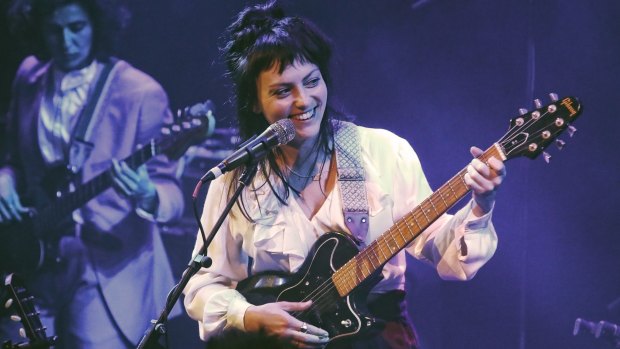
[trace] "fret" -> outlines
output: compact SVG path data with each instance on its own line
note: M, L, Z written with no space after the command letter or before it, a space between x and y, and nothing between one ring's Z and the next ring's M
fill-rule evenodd
M409 224L409 222L408 222L411 217L408 214L407 216L401 220L405 223L405 224L407 227L407 229L412 238L416 234L412 231L414 231ZM409 239L406 240L409 241Z
M372 274L373 270L370 269L367 262L366 253L362 252L363 255L360 256L360 258L354 258L357 259L360 264L361 262L362 267L366 267L365 268L368 273L364 275L364 278ZM362 268L361 270L365 273Z
M423 214L425 219L426 219L427 223L431 221L430 220L427 214L426 215L426 210L424 206L426 203L426 199L422 204L420 208L420 212Z
M385 254L381 246L380 238L381 240L382 238L382 236L377 239L377 246L383 257L383 261L387 261L388 259Z
M453 188L452 187L452 180L454 179L449 180L447 183L446 183L448 187L452 193L452 197L455 198L457 197L457 195Z
M464 175L461 173L459 173L458 177L461 181L462 182L464 187L468 190L469 190L469 186L467 184L464 179Z
M407 241L407 240L403 235L401 229L401 224L399 223L405 219L401 219L401 221L400 221L395 224L396 230L400 236L403 242L398 244L403 246L406 245Z
M445 201L443 194L443 187L438 191L439 195L440 198L444 204L445 207L448 208L451 206Z
M376 254L373 248L367 248L366 251L370 261L374 269L378 268L381 264L379 260L379 258ZM373 257L376 262L375 264L373 261Z
M435 195L434 195L432 196L431 196L429 201L430 205L435 212L435 215L438 216L439 214L436 207L435 206L433 202L433 199ZM430 209L429 210L430 212Z
M397 253L400 248L402 246L396 240L394 236L395 234L393 229L390 229L388 234L394 244L394 250L396 250ZM398 230L398 227L396 223L395 228L396 226L396 230ZM394 251L392 251L393 255L394 253ZM391 248L390 250L392 250Z

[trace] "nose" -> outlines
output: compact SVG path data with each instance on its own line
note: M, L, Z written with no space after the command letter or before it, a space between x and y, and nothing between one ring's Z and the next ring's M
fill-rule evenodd
M64 50L66 51L70 51L70 49L74 46L74 42L73 41L74 35L72 31L68 28L64 28L62 32L63 46Z
M310 94L307 90L303 88L299 88L301 89L298 89L295 97L295 106L299 109L303 111L305 111L312 103L312 98Z

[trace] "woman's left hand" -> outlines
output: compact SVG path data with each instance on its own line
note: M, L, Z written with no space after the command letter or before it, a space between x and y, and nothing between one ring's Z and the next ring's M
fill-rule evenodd
M474 158L467 167L467 172L464 177L465 182L472 191L475 204L473 211L475 215L479 217L489 212L494 206L496 190L501 184L506 175L506 170L503 161L495 157L491 157L487 164L476 158L484 152L478 147L471 147L470 151Z
M149 213L154 214L157 207L157 192L154 184L150 179L145 165L140 166L137 170L133 170L123 161L119 162L117 159L112 159L114 172L113 179L116 188L119 192L132 199L138 207Z

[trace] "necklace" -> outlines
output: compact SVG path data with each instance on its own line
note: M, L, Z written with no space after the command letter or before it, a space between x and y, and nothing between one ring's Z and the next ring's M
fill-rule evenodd
M300 174L287 165L285 165L285 166L289 172L299 178L306 179L308 179L313 178L311 179L316 180L317 175L320 174L320 171L314 174L310 175L304 175Z

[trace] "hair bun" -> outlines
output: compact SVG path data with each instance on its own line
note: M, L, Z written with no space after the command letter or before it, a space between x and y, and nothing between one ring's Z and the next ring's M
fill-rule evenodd
M257 37L262 33L266 31L270 31L279 20L285 17L284 11L275 0L264 4L255 5L247 8L239 13L237 20L230 25L229 30L233 37L249 35Z

